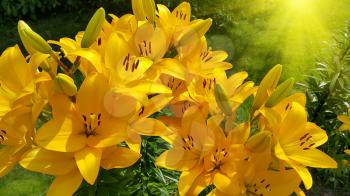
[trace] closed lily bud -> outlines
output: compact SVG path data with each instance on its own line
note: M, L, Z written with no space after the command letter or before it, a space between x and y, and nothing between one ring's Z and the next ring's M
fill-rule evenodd
M272 92L276 87L280 78L282 71L282 65L277 64L279 65L274 66L265 76L261 82L257 91L256 95L254 99L253 105L253 109L256 110L260 108L267 100L271 94Z
M271 144L272 136L271 132L267 131L262 131L250 137L246 143L245 142L245 147L250 151L254 153L261 153L269 149Z
M23 21L19 21L18 24L18 31L21 39L27 51L31 54L32 54L36 51L40 52L41 53L48 54L52 53L52 49L50 45L46 42L47 41L40 36L40 35L35 32Z
M192 42L194 40L199 40L209 29L212 24L212 18L211 20L210 18L205 20L199 19L195 21L180 34L175 42L174 46L176 47L180 47Z
M135 16L138 21L141 21L146 20L146 16L143 6L143 0L132 0L132 9Z
M140 21L148 20L150 23L154 24L156 19L156 6L154 0L132 0L132 6L133 12L137 20Z
M60 73L56 76L55 80L55 84L57 88L58 91L60 91L69 96L74 96L77 92L77 88L75 84L73 79L67 75Z
M94 14L92 18L90 20L85 30L81 43L81 47L83 48L87 48L91 46L95 41L99 35L102 29L105 19L105 11L103 8L99 8Z
M270 107L272 107L277 104L283 99L288 96L289 93L292 89L295 83L295 79L293 78L291 78L285 81L276 88L270 96L265 105L265 106Z
M23 31L25 29L27 29L31 30L31 29L24 21L20 20L18 23L18 32L21 40L25 48L29 54L34 54L36 52L34 48L30 46L29 42L26 38Z
M155 24L156 16L156 6L154 0L143 0L143 5L146 18L150 23Z
M230 116L232 115L232 106L231 108L229 100L226 94L222 88L219 84L216 84L214 89L214 93L217 104L221 110L222 110L225 115Z

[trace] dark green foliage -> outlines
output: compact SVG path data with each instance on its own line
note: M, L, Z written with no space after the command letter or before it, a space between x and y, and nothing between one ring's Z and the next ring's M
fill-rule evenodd
M345 29L337 34L334 39L334 42L329 43L329 47L318 61L316 70L313 74L308 76L305 84L300 84L300 87L306 92L308 101L309 120L317 124L327 131L329 138L327 143L322 148L322 150L331 156L338 162L338 169L317 170L313 170L315 180L316 184L320 184L331 185L331 189L344 193L344 195L350 194L350 190L342 187L350 187L350 165L346 162L350 161L350 157L344 154L344 150L350 148L350 137L349 133L337 131L340 124L337 118L337 116L346 112L350 102L350 35L350 23L347 23ZM316 190L320 186L314 186Z
M90 8L101 6L101 4L110 3L119 3L123 0L114 0L110 1L102 0L88 0L84 1L70 0L64 0L66 1L60 0L2 0L1 3L0 12L3 16L17 18L28 17L34 19L40 14L44 14L49 12L66 11L78 10L84 8Z

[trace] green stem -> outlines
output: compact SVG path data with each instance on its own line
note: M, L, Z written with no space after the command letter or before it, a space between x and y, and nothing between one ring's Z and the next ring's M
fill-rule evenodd
M69 75L72 76L78 69L80 65L80 62L81 58L79 55L74 62L72 68L70 70Z
M69 74L70 69L67 67L69 66L67 66L61 62L57 56L52 52L51 54L50 52L50 55L58 64L64 71L66 74Z

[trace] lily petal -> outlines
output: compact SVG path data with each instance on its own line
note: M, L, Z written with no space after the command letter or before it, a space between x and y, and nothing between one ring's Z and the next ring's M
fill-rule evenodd
M48 192L47 193L48 196L55 196L72 195L77 191L80 186L81 182L82 184L83 179L81 175L77 169L75 169L75 170L65 175L57 176L49 188Z
M142 135L153 136L168 135L173 133L171 130L160 121L156 119L148 118L142 118L138 120L131 125L132 129L136 131L138 133Z
M88 183L92 185L94 184L99 172L101 156L102 154L102 149L92 148L87 147L82 150L78 152L76 152L74 156L78 167L81 174Z
M42 148L36 147L24 154L20 162L20 165L24 168L31 171L34 171L50 175L64 175L74 170L76 167L75 161L72 153L65 153L46 150Z
M51 120L42 126L37 133L35 138L35 142L40 146L48 150L58 151L63 152L74 152L79 150L83 148L86 144L86 137L84 134L84 127L81 121L76 116L71 114L72 115L67 116L64 118L55 118Z
M141 156L142 155L134 151L124 147L120 147L114 146L104 149L103 152L101 161L101 165L103 168L108 170L114 168L125 168L130 166L137 162Z

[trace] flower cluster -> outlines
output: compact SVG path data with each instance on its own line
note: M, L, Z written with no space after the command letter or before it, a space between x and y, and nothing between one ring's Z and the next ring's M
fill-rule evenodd
M277 64L264 78L258 87L252 81L246 81L248 74L242 71L227 77L226 72L233 65L224 61L228 55L223 51L213 51L208 47L205 35L212 23L211 19L200 19L192 20L190 3L183 2L171 12L165 5L156 5L153 0L132 0L133 15L129 14L120 17L110 14L111 21L106 19L104 9L98 9L83 32L79 32L74 39L62 38L58 41L46 41L23 21L18 22L18 33L29 56L24 56L18 46L7 48L0 58L0 141L3 146L0 150L0 176L7 174L18 162L25 169L55 176L47 195L72 195L79 187L83 180L94 185L100 169L127 168L139 160L142 136L159 136L171 144L172 148L162 153L156 161L155 165L181 172L178 188L180 195L197 195L209 185L215 185L210 195L275 195L304 194L299 187L302 181L307 190L312 187L312 178L307 167L328 168L337 168L336 162L316 148L327 141L327 134L315 124L307 121L306 99L303 93L290 94L295 80L289 79L279 84L282 66ZM254 99L246 121L239 121L238 108L249 98ZM156 119L151 116L166 107L171 109L173 116L162 116ZM83 79L81 85L76 77L79 73Z

